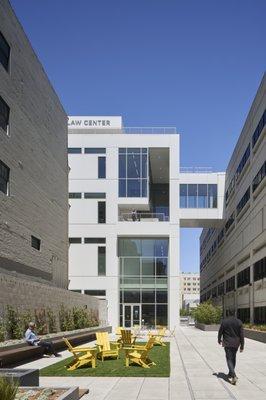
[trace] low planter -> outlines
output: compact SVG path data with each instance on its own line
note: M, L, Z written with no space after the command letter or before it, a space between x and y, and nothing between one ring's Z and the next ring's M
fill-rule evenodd
M253 329L244 328L244 336L247 338L258 341L264 343L266 343L266 331L261 331Z
M205 331L218 331L220 327L220 325L218 324L210 324L210 325L197 322L195 322L195 327L198 329Z
M36 400L40 398L40 394L42 400L79 400L79 391L78 387L66 388L47 388L41 387L37 388L33 387L24 388L19 388L16 396L15 400L25 399L30 400Z
M43 349L38 346L30 346L23 341L19 343L9 343L1 347L0 348L0 368L8 366L18 365L21 361L42 357L43 353ZM49 337L45 336L40 337L43 339L48 339L52 341L56 350L59 351L67 348L63 340L63 337L67 337L71 342L71 344L75 346L95 340L96 336L96 332L106 331L111 332L111 326L102 326L96 327L88 328L76 331L66 332L60 332Z
M19 382L19 386L39 386L39 370L37 369L0 369L0 377L4 377L8 380L16 380Z

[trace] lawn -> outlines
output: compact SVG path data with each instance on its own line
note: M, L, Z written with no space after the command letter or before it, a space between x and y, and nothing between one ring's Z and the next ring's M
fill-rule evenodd
M68 371L65 366L72 361L72 357L68 358L50 366L44 368L40 370L40 376L75 376L79 377L92 376L127 377L169 377L170 373L170 343L166 343L166 347L159 346L155 346L150 350L149 356L152 361L156 363L156 366L152 366L149 370L136 365L132 365L129 367L125 367L125 353L122 349L120 352L120 357L118 360L114 359L107 359L104 361L97 360L97 365L94 370L90 367L80 368L74 371Z

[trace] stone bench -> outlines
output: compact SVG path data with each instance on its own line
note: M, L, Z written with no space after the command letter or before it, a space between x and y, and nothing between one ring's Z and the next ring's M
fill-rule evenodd
M43 349L38 346L31 346L26 343L17 344L11 345L4 347L0 347L0 368L8 366L14 366L22 363L26 361L42 357L43 355ZM75 346L88 342L95 340L96 336L95 333L97 332L106 331L111 332L111 326L107 326L105 327L100 327L90 328L86 331L82 330L82 332L70 333L67 332L63 333L62 332L57 336L53 337L50 339L43 339L46 340L51 340L53 343L57 351L67 349L62 337L67 337L71 342Z

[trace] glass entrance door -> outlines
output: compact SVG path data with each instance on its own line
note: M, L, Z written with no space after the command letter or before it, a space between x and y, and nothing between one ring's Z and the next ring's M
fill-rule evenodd
M127 328L131 328L135 325L141 325L141 309L140 304L124 304L123 309L123 326Z

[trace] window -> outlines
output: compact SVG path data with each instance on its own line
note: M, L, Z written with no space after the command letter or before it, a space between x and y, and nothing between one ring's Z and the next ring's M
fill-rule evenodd
M226 205L228 205L229 201L229 200L231 196L234 191L235 185L235 178L234 176L231 180L227 190L226 191L225 197L226 199Z
M101 276L105 276L106 274L106 247L100 247L99 245L98 250L98 275Z
M265 257L261 259L254 264L254 281L257 281L261 279L266 278L266 257Z
M217 296L217 287L214 287L212 290L212 298L216 298Z
M236 180L238 179L240 175L244 168L244 167L249 159L250 155L250 144L248 144L247 148L240 162L236 171Z
M106 238L84 238L84 243L87 244L93 244L106 243Z
M224 294L224 282L218 285L218 296L220 296Z
M106 203L105 201L102 201L98 202L98 223L106 223Z
M208 189L208 208L217 208L217 184L209 184L207 185Z
M197 185L195 184L189 184L188 187L188 208L197 208Z
M94 296L106 296L106 290L84 290L84 294Z
M98 192L90 192L92 193L85 192L84 194L84 198L87 199L95 199L106 198L106 193Z
M0 95L0 126L8 135L9 133L9 119L10 109L9 107L2 97Z
M0 31L0 62L6 70L7 72L9 68L10 51L10 47L2 33Z
M9 181L10 169L6 166L8 165L4 164L0 159L0 192L2 192L6 195L10 194L9 193Z
M74 192L69 192L69 198L72 199L81 199L82 197L82 193Z
M248 188L243 196L237 206L237 215L238 215L247 203L249 201L250 197L250 187L248 187Z
M80 293L81 293L81 290L79 289L70 289L71 292Z
M260 120L254 133L252 137L252 147L254 148L255 145L258 140L263 129L266 123L266 109L265 109L263 114Z
M229 229L234 222L235 218L234 216L234 212L233 212L227 221L225 225L225 229L227 233Z
M231 291L235 290L235 278L234 276L232 277L227 280L226 281L226 293L227 293Z
M81 148L77 148L72 147L68 148L68 154L80 154L82 153L82 149Z
M85 154L104 154L106 153L106 149L104 148L85 148Z
M70 237L69 240L69 244L80 244L81 242L81 238L77 237Z
M147 197L148 191L148 161L147 148L119 148L119 197Z
M238 288L249 284L250 282L250 267L247 267L247 268L237 274L237 286Z
M241 308L237 309L237 318L238 318L244 323L249 323L250 321L250 308Z
M180 184L180 208L217 208L217 184Z
M252 184L252 192L254 192L259 186L265 177L266 175L266 160L264 163L257 174L254 178Z
M41 240L34 236L31 236L31 246L37 250L40 251L41 244Z
M105 179L106 177L106 157L98 157L98 178Z
M264 307L254 307L254 323L257 324L265 324L266 322L266 306L262 306Z
M218 244L221 243L224 237L224 230L222 227L222 229L219 233L217 238L217 242Z

